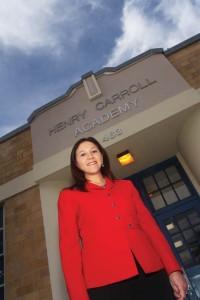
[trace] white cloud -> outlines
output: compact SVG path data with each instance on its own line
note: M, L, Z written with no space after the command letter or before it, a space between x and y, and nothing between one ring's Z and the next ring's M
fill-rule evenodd
M115 42L115 46L111 53L106 66L115 66L122 62L127 60L143 52L153 48L164 48L164 50L175 45L196 34L199 33L200 7L200 0L161 0L157 6L152 6L153 1L126 0L124 6L121 20L122 34Z
M182 41L200 32L200 0L181 0L171 1L162 0L156 9L166 20L172 24L172 28L169 33L168 37L166 38L165 47L169 46L173 46L177 43Z
M52 48L56 47L56 40L52 36L49 31L48 22L51 22L53 15L53 10L54 0L44 0L40 1L30 0L14 0L10 1L0 1L0 40L4 47L15 47L21 50L28 51L31 49L39 47L47 46Z
M87 30L88 22L85 22L86 13L91 10L102 8L100 0L85 0L84 2L80 0L11 0L7 1L0 1L0 46L7 49L14 47L24 52L29 53L36 49L42 48L59 54L62 49L62 43L63 41L72 47L77 45L80 38L84 33Z

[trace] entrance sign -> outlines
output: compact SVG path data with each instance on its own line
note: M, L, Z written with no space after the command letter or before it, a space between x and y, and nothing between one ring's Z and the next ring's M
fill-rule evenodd
M40 109L38 111L31 120L31 128L33 143L33 148L34 162L37 163L70 147L80 138L97 134L101 132L105 135L105 131L113 131L112 127L120 128L120 122L126 121L147 110L189 89L189 85L181 76L162 53L153 53L137 61L131 62L116 68L112 68L111 72L105 72L89 75L70 89L70 94L61 97ZM94 80L98 87L98 91L92 99L88 96L90 91L84 81L91 83L87 85L91 87ZM155 120L159 116L155 116Z

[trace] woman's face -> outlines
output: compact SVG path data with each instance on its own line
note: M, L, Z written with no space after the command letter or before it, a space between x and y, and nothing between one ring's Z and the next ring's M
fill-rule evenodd
M97 146L93 143L88 141L85 141L79 145L76 151L76 161L77 167L85 173L85 175L86 179L88 175L95 175L99 173L103 162L103 158L101 153Z

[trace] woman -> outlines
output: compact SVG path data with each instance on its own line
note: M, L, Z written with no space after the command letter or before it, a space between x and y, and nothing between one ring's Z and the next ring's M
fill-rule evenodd
M160 300L172 300L177 299L184 300L186 296L187 285L182 273L181 268L174 256L167 242L150 213L144 205L136 189L130 180L115 180L110 169L110 164L106 152L94 137L80 139L74 146L71 153L71 171L76 184L72 187L64 190L60 193L58 204L60 247L61 260L70 300L141 300L145 299Z

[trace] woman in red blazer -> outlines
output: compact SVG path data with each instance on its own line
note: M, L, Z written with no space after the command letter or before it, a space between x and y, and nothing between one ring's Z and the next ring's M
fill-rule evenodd
M61 191L58 202L59 230L60 252L62 265L70 300L141 300L145 299L160 300L170 300L175 299L184 300L186 296L187 286L180 267L174 256L170 247L150 213L143 203L136 189L130 180L115 180L110 169L110 165L107 153L93 137L80 139L74 146L71 155L71 171L76 184L72 187Z

